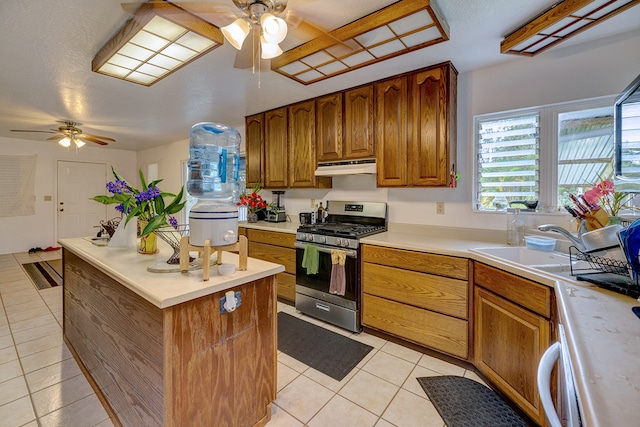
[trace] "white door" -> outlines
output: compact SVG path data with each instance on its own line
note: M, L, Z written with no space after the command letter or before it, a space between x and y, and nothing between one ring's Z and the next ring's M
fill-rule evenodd
M65 161L58 161L57 170L57 231L58 239L76 237L95 236L99 230L100 220L107 220L107 206L89 199L96 195L106 194L106 164ZM111 206L110 208L116 217L117 212Z

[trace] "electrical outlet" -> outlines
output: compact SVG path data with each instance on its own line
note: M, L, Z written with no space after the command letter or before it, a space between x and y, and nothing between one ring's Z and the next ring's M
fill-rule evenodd
M444 214L445 212L445 206L444 202L437 202L436 205L436 213L439 214Z

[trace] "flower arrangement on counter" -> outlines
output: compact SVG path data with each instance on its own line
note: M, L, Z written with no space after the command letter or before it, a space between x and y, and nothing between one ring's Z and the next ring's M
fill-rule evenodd
M608 180L601 180L583 194L578 197L570 195L575 205L572 211L577 218L586 220L587 229L592 230L603 227L615 223L619 223L618 216L621 210L628 207L628 203L636 194L623 193L615 191L613 181Z
M143 173L139 169L139 174L143 190L139 190L131 185L112 168L112 173L116 180L107 183L106 188L112 196L98 195L91 199L105 205L116 204L115 209L127 217L125 225L134 217L147 223L139 235L146 236L159 228L171 225L176 230L178 226L178 220L172 216L182 210L187 201L182 202L184 186L177 195L161 191L158 186L162 179L152 181L147 183ZM164 198L174 197L170 203L166 204Z
M265 209L270 206L263 198L259 193L261 189L261 185L258 183L253 186L249 194L246 190L241 193L237 206L246 206L248 212L252 214L256 214L260 211Z
M605 209L609 217L617 217L621 209L625 208L627 203L634 197L629 193L615 192L614 183L610 180L601 180L600 183L595 184L591 189L586 191L583 196L586 202L592 205L598 205Z

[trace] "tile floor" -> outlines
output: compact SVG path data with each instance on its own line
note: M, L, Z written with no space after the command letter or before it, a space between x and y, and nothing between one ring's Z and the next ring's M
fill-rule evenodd
M0 255L0 423L4 427L22 426L74 426L112 426L107 414L64 343L62 338L61 319L62 314L61 287L38 291L21 267L21 263L60 258L60 251L33 254L23 253ZM418 383L416 377L449 374L469 377L482 382L475 373L366 333L356 335L310 318L305 319L375 347L344 380L339 382L297 361L282 353L278 353L278 392L268 427L340 427L394 426L403 427L442 427L444 423ZM279 309L295 316L301 316L290 306L279 303Z

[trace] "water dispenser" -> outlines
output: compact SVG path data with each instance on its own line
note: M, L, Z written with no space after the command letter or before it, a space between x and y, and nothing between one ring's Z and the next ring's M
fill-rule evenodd
M223 246L236 243L238 238L238 212L236 204L239 196L239 157L241 137L238 131L232 127L218 123L204 122L192 126L190 133L190 155L188 163L188 171L187 190L189 194L199 199L192 208L189 214L190 231L189 236L189 243L194 246L204 246L205 241L209 240L211 246Z

